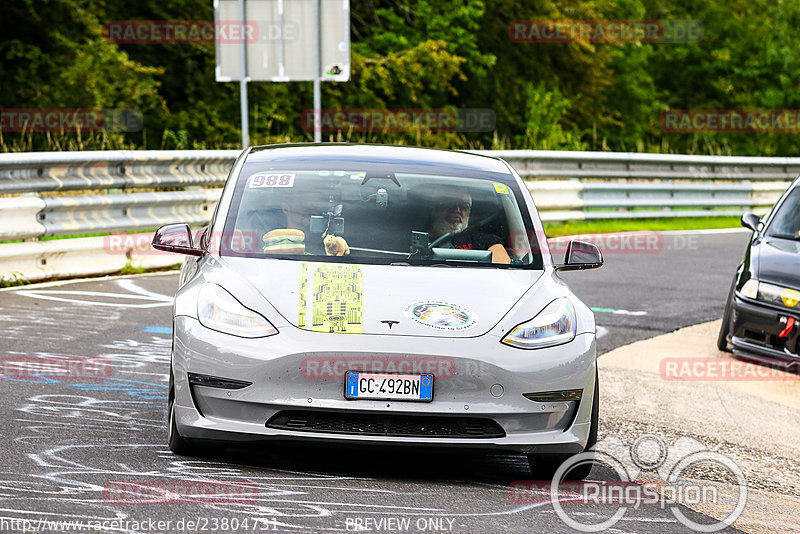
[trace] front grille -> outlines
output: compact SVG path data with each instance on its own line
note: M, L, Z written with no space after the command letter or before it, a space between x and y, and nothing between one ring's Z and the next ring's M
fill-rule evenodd
M491 419L481 418L399 415L393 414L377 414L304 411L281 411L272 417L265 425L270 428L286 430L342 434L408 437L482 438L491 438L504 437L505 433L500 425Z

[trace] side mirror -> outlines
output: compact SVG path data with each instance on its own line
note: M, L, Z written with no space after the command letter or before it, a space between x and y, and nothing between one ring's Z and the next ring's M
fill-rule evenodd
M596 245L578 240L573 240L569 242L565 255L564 264L554 266L558 270L565 271L572 270L580 270L597 268L603 266L603 260L602 253Z
M741 218L741 222L742 226L750 229L757 233L759 232L759 225L761 224L761 220L759 216L752 212L744 213Z
M172 224L161 227L157 230L153 238L152 243L153 248L164 251L190 255L195 256L202 256L204 252L199 248L194 247L190 227L186 224Z

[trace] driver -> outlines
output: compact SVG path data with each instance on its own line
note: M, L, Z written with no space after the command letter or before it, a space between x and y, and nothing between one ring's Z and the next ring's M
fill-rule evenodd
M470 214L472 206L471 196L465 191L454 190L448 193L441 193L434 197L430 210L430 222L429 235L432 242L443 235L449 233L453 233L450 242L453 248L463 249L488 250L492 252L492 263L510 264L511 260L500 237L468 228Z

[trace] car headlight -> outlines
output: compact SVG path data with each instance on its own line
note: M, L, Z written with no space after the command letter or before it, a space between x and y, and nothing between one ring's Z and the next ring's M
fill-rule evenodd
M573 306L567 298L559 298L550 303L538 314L534 318L515 327L501 340L505 344L524 349L534 349L559 345L571 341L575 338L577 327L575 313Z
M791 288L787 288L759 281L755 279L750 279L745 283L740 292L745 297L758 300L763 302L791 308L797 308L800 303L800 291Z
M209 283L200 288L198 299L198 318L201 324L210 329L224 333L247 338L256 338L270 336L278 333L277 329L264 317L256 312L245 307L228 292L218 285Z

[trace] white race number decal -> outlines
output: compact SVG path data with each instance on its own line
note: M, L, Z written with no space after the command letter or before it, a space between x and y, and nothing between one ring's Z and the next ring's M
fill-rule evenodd
M293 187L295 176L295 174L256 174L252 176L251 175L249 187L252 188L277 187Z

